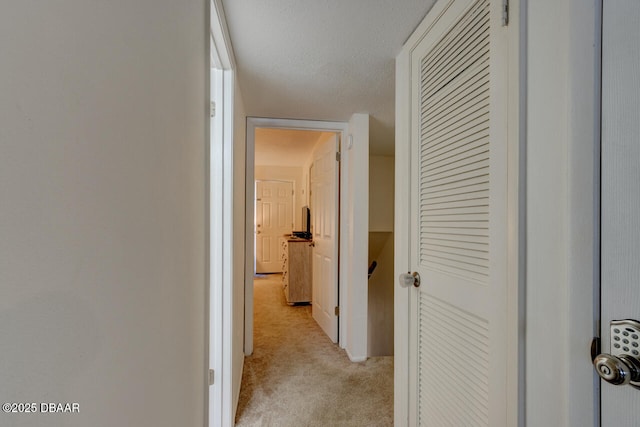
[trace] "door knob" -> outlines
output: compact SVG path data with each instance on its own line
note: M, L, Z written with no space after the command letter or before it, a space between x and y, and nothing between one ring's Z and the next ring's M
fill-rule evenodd
M592 361L597 374L606 381L614 385L630 385L636 388L640 388L640 344L640 323L631 319L624 320L614 320L610 322L611 354L603 353L599 355L599 339L596 338L592 344Z
M401 287L406 288L412 285L415 287L419 287L420 285L420 275L416 272L412 272L414 273L406 273L400 274L399 279L399 283Z
M628 356L616 356L608 354L599 354L593 361L596 371L601 378L610 383L616 385L626 385L633 381L634 382L640 381L640 363L632 357Z

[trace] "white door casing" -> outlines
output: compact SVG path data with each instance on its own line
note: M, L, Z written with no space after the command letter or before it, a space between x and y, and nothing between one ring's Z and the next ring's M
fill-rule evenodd
M340 162L341 176L348 176L352 170L357 175L357 179L340 181L340 190L341 222L348 225L340 227L339 250L340 265L346 266L362 264L364 267L351 275L346 268L340 269L340 280L350 285L339 288L341 309L341 317L346 320L339 323L340 335L339 345L347 351L352 361L361 361L366 359L366 335L366 307L359 303L363 298L349 298L348 292L366 296L367 277L366 262L367 246L366 227L368 218L363 211L368 207L368 203L361 203L361 199L368 200L368 114L353 114L349 123L343 122L316 121L247 117L245 204L248 213L245 217L245 296L244 349L245 355L251 355L253 351L253 282L255 242L253 233L254 227L255 188L254 179L255 132L257 128L293 129L335 132L343 138L349 133L353 136L354 144L353 150L343 153L343 157L349 160ZM357 212L357 218L366 217L352 228L347 222L350 212ZM349 195L347 185L353 185L352 192L358 194L357 205ZM354 151L358 154L356 160L350 158Z
M313 294L312 309L313 317L323 330L335 344L338 340L338 318L335 312L338 299L338 165L336 154L338 147L337 135L335 134L319 142L314 151L310 177L311 185L310 202L311 224L313 237L312 266L312 284Z
M282 272L282 262L280 258L279 237L285 234L290 234L293 228L293 182L265 180L257 180L256 185L256 208L255 213L256 235L256 273L271 273Z
M640 3L636 0L605 0L603 4L602 87L602 113L601 260L601 335L602 353L611 353L610 342L610 320L640 319L640 220L640 188L640 123L638 119L640 108L640 50L637 43L640 38ZM640 391L627 386L615 386L601 381L601 422L603 427L616 427L637 426L640 419Z
M509 83L517 93L518 81L511 81L507 68L510 50L509 27L502 26L501 1L452 0L437 3L410 39L398 58L397 102L396 209L397 244L408 247L397 252L396 272L418 271L422 279L420 288L396 289L396 423L422 426L471 425L504 426L517 424L518 414L518 278L517 188L518 179L517 96L510 92Z

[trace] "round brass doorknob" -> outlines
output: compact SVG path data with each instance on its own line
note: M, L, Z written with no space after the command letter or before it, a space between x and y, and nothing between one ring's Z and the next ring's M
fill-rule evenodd
M640 381L640 363L635 360L634 358L625 356L616 356L608 354L600 354L594 358L593 363L597 373L601 378L610 383L616 385L626 385L633 381Z

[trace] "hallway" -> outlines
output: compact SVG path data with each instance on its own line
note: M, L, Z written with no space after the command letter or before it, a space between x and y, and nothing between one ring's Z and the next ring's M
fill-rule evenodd
M236 420L237 426L357 426L389 426L393 424L393 357L371 358L362 363L351 363L346 354L329 340L312 318L310 305L289 306L285 303L280 275L268 275L254 278L255 317L254 354L245 358L241 390Z

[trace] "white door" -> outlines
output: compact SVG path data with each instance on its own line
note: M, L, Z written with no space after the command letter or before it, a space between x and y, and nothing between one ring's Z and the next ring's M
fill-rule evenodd
M508 185L517 165L509 163L509 152L518 142L508 140L508 99L507 69L509 28L502 25L501 1L477 0L455 0L436 4L418 30L422 32L415 44L406 46L410 87L409 127L410 153L406 156L408 165L399 164L396 169L410 167L408 206L409 213L409 268L421 277L420 287L409 286L408 357L409 363L408 424L414 426L514 426L517 403L517 375L513 375L518 343L509 335L510 325L516 324L515 309L509 307L510 292L516 293L517 283L510 274L508 260L517 242L509 234L517 203Z
M612 353L610 324L611 320L634 319L640 321L640 4L637 0L605 0L603 10L602 117L602 174L601 201L602 205L601 254L601 335L602 353ZM601 418L603 427L628 427L640 425L640 391L629 386L617 386L601 381ZM618 349L628 354L639 356L639 341L632 334L619 336Z
M256 235L256 273L271 273L282 272L282 262L278 245L279 239L282 235L291 233L293 228L293 186L292 182L274 181L262 181L256 181L256 213L255 217Z
M310 208L313 239L312 286L312 313L315 320L334 343L338 341L338 318L334 310L337 305L338 287L338 165L336 154L338 147L337 135L333 135L319 142L314 151L310 180L311 184L311 201Z

